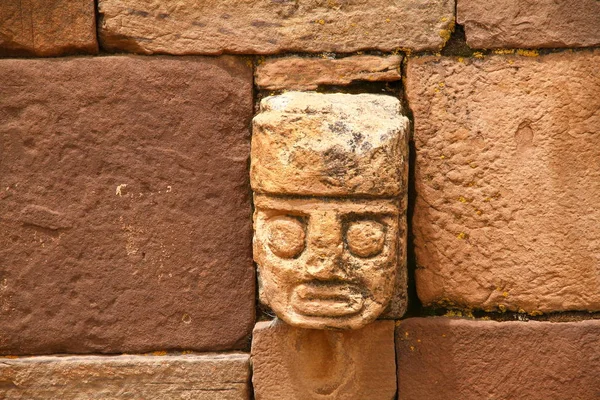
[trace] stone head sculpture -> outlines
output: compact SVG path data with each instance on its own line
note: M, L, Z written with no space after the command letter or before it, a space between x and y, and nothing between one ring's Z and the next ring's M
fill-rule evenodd
M255 201L253 250L259 273L261 301L272 309L278 317L293 326L315 329L357 329L375 320L385 308L392 296L399 258L404 256L404 241L406 200L408 119L402 115L399 101L395 97L369 94L327 94L291 92L266 98L261 103L260 112L253 121L251 180Z

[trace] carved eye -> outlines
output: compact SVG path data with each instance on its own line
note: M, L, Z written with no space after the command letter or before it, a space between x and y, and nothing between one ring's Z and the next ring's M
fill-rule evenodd
M352 254L362 258L372 257L378 254L383 250L385 237L385 231L383 225L375 221L358 221L351 223L347 231L346 236L348 246Z
M304 226L301 221L291 217L282 217L272 218L268 223L268 243L271 250L276 256L287 259L296 257L305 249L305 235Z

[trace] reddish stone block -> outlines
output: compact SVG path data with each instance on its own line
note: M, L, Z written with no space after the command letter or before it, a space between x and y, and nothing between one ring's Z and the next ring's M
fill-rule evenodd
M476 0L457 0L457 22L464 26L468 45L473 48L541 48L564 47L579 47L596 46L600 44L600 2L596 0L506 0L497 1Z
M203 400L249 400L250 372L249 355L241 353L229 353L227 354L213 354L158 356L125 355L117 356L72 356L66 357L42 356L0 360L0 397L4 400L32 399L91 400L130 398L130 399L158 400L186 399Z
M119 57L41 60L0 60L0 120L0 349L0 354L101 353L140 352L161 349L223 350L246 347L255 316L255 284L251 250L251 207L247 168L250 146L249 126L252 115L252 70L244 61L230 58Z
M98 52L95 17L95 0L7 0L0 2L0 56L53 56L78 53L94 54Z
M415 174L416 196L413 223L417 263L416 280L419 298L426 304L455 305L486 310L508 310L534 313L573 310L600 310L600 223L600 71L600 50L557 53L536 57L494 55L479 59L427 57L410 59L407 70L407 95L414 117L416 156Z
M250 1L228 0L183 0L176 2L149 2L145 0L98 0L99 34L103 48L113 51L128 51L147 54L159 53L178 54L275 54L287 51L298 52L352 52L362 50L373 50L392 51L402 47L414 50L439 50L449 38L454 25L455 0L407 0L392 2L385 0L356 1L324 0L297 1L287 0L258 0Z
M399 55L381 56L359 55L336 59L311 58L294 56L268 59L256 68L256 85L262 89L273 90L316 90L321 85L348 85L357 81L388 82L401 80L400 67L403 57Z
M551 400L574 399L600 399L600 320L555 323L549 322L503 322L441 318L414 318L401 321L396 331L399 400L435 400L460 399L465 400L504 399Z
M254 392L256 400L325 400L391 400L395 398L396 390L396 374L393 321L377 321L359 330L347 331L314 330L294 328L278 320L268 322L261 322L256 325L253 334L252 348L253 382Z

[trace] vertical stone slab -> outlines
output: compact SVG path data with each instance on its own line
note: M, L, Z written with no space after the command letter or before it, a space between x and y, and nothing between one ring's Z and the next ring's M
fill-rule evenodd
M417 264L416 276L418 295L425 304L453 304L469 308L522 311L535 313L570 310L600 310L600 95L600 51L595 50L558 53L535 57L493 55L482 59L465 59L430 57L414 58L409 61L407 73L407 96L414 115L416 154L415 181L417 194L413 223Z
M77 53L95 54L99 51L96 37L95 8L95 0L5 0L0 3L0 56L54 56Z
M600 42L600 2L593 0L503 0L491 2L484 0L457 0L457 22L464 26L468 45L473 48L542 48L598 46Z
M396 388L396 371L394 341L394 321L377 321L359 330L340 332L294 328L277 320L270 322L259 322L254 329L252 347L253 383L255 398L259 400L318 400L349 400L353 399L374 400L391 400L395 398Z
M290 92L262 99L260 112L253 120L251 184L255 193L254 236L253 249L261 280L261 300L273 310L279 318L294 326L313 329L358 329L376 319L389 304L397 287L400 292L406 292L406 203L408 119L403 115L399 99L389 96L363 94L359 95Z
M600 382L598 375L600 368L600 320L555 323L549 322L503 322L440 318L410 318L400 322L396 332L399 400L436 400L459 399L467 400L498 399L554 400L571 399L597 399L600 395Z
M184 0L175 2L136 0L99 0L99 35L103 48L113 51L130 51L149 54L156 53L181 54L272 54L286 52L353 52L361 50L373 50L392 51L402 47L417 51L428 50L439 50L449 38L454 25L454 0L405 0L391 2L387 0L309 0L305 1L289 0L259 0L249 1L227 0Z
M91 400L102 399L133 399L156 400L186 399L203 400L248 400L250 391L250 370L249 355L241 353L171 356L75 356L63 357L43 356L13 359L0 359L0 397L4 400L31 399Z
M250 146L249 122L253 112L251 68L242 60L231 58L110 57L39 60L0 60L0 121L0 341L0 354L101 353L141 352L165 349L187 349L205 351L244 348L254 323L255 307L254 267L251 256L251 208L247 169Z

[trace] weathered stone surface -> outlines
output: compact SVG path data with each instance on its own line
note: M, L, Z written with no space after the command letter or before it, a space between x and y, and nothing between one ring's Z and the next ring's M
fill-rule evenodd
M371 400L390 400L395 398L396 388L396 374L393 321L377 321L360 330L339 332L294 328L277 320L272 322L259 322L254 329L252 346L253 384L256 400L317 400L352 400L356 399Z
M538 57L496 56L467 60L431 57L415 58L408 62L407 95L414 114L416 151L416 200L413 223L418 267L416 273L418 295L424 303L451 302L467 307L534 312L573 310L600 310L600 102L600 50L550 54Z
M390 302L396 286L397 269L402 268L402 277L406 280L405 261L406 220L402 210L406 209L406 204L398 200L378 199L348 201L339 199L285 198L257 195L255 199L255 220L254 257L259 269L261 284L261 301L267 305L283 320L294 326L316 329L358 329L376 319ZM406 290L405 280L400 288Z
M50 60L0 60L0 155L0 354L17 354L108 352L138 352L174 348L208 351L245 347L255 320L254 269L251 257L251 213L247 165L250 147L249 123L253 112L251 67L233 58L103 57Z
M67 54L80 53L94 54L98 52L98 46L96 36L95 13L95 4L93 0L35 0L25 1L8 0L0 2L0 56L54 56Z
M468 45L473 48L539 48L596 46L600 44L600 2L596 0L505 0L492 2L484 0L457 0L457 22L464 26Z
M556 323L546 322L502 322L440 318L414 318L401 321L396 333L398 376L398 391L400 400L434 400L461 399L466 400L499 399L554 400L571 399L597 399L600 395L600 382L598 375L600 368L600 320L591 321Z
M385 56L387 57L362 55L336 59L310 58L294 56L267 60L256 68L256 84L261 88L269 90L315 90L321 85L347 85L359 81L381 81L386 82L397 81L401 79L400 66L403 57L399 55Z
M317 52L350 52L369 49L389 51L399 48L408 48L414 50L436 50L441 48L450 35L454 22L454 0L406 0L399 2L390 2L386 0L310 0L301 2L289 0L263 0L244 2L236 0L163 2L139 0L99 0L100 40L104 48L115 51L123 50L144 53L193 54L219 54L223 53L252 54L270 54L288 51Z
M368 94L323 94L311 92L288 92L281 95L267 97L261 101L260 111L253 121L251 180L253 191L261 193L324 196L359 196L400 197L406 192L407 170L407 142L408 120L404 115L399 100L392 96Z
M258 265L261 283L260 299L282 319L293 326L316 329L358 329L376 319L390 302L395 288L406 293L405 253L406 229L407 132L408 120L402 115L398 99L389 96L371 95L327 94L290 92L283 95L266 98L261 103L261 113L255 117L252 149L251 182L255 191L254 240L254 258ZM402 281L396 283L398 267ZM405 296L395 296L399 303Z
M172 356L76 356L62 357L44 356L15 359L0 359L0 398L5 400L28 399L92 400L97 399L133 399L156 400L178 399L211 400L244 400L249 399L250 372L249 355L241 353L215 354Z
M404 232L400 232L400 251L396 276L396 280L391 298L387 306L378 318L380 319L399 319L406 313L408 305L408 295L407 288L408 282L406 252L406 237L407 233L406 226L406 218L404 218L399 221L399 227L404 228Z

